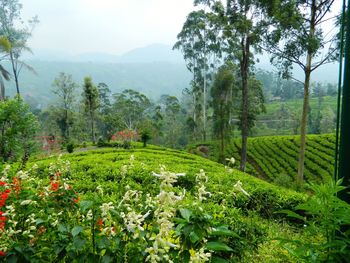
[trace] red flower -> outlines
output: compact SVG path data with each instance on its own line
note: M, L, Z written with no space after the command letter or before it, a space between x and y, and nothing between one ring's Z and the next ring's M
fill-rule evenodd
M80 196L76 197L78 198L72 198L72 200L76 203L78 203L80 200Z
M0 186L5 186L7 184L5 182L1 181L0 182Z
M0 257L5 257L6 255L6 253L2 251L0 251Z
M59 182L51 182L51 190L53 191L57 191L59 187Z
M103 222L102 218L99 218L97 222L97 226L98 224L101 228L103 226Z

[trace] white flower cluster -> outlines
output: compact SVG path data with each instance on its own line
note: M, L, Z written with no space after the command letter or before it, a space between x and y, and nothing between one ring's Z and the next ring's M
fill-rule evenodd
M145 219L149 216L150 212L149 210L145 215L143 215L138 213L134 211L131 211L126 214L122 212L121 215L122 219L123 218L127 231L134 233L134 239L138 238L139 234L139 231L144 231L144 229L142 225Z
M190 259L189 263L201 263L209 261L211 257L211 253L206 253L204 252L204 248L202 247L199 251L191 250L190 251Z
M8 182L8 174L10 170L11 166L7 164L3 170L2 173L3 176L0 178L0 181L7 182Z
M100 207L102 213L101 214L102 218L106 218L109 214L109 211L113 209L114 209L113 203L111 202L107 203L103 203Z
M183 176L186 174L178 174L170 172L166 170L165 166L161 166L159 174L153 172L152 174L157 177L161 180L160 188L160 192L156 199L156 205L157 207L154 213L154 216L156 220L156 223L159 227L159 231L157 235L150 238L150 240L154 240L153 245L145 250L149 254L145 260L153 263L158 262L172 262L169 257L168 252L171 247L176 248L177 246L174 242L174 236L173 238L174 230L174 225L171 219L175 217L176 211L175 207L178 201L182 200L183 196L177 196L173 191L173 185L177 180L177 176Z
M32 232L36 232L36 221L35 214L33 213L25 220L25 224L27 224L28 225L27 230L23 231L22 235L27 236L30 238L34 238L34 233Z
M206 190L205 183L209 182L208 181L208 178L203 169L200 169L200 171L198 175L197 173L196 180L198 187L198 194L197 199L201 202L207 199L207 197L211 197L211 193L207 191Z

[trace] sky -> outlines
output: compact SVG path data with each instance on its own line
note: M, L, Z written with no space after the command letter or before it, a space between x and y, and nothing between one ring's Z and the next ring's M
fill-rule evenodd
M135 48L146 46L155 43L159 43L173 45L176 40L176 36L180 31L188 13L193 10L192 0L19 0L23 5L22 16L26 19L38 15L40 22L35 29L32 37L29 42L29 46L34 49L62 50L74 54L90 52L101 52L115 54L120 54Z
M78 54L92 52L100 52L114 54L118 55L133 49L156 43L172 45L176 42L176 36L180 31L188 13L194 10L193 4L193 0L19 0L23 5L22 15L26 20L38 14L40 22L34 30L33 35L28 44L33 50L37 49L48 50L61 50L73 54ZM342 0L335 0L335 10L340 10Z

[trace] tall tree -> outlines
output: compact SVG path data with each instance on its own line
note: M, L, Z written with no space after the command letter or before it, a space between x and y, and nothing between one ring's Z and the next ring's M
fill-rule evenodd
M54 88L53 92L58 98L58 107L61 112L59 120L61 130L62 134L66 141L69 140L70 134L70 127L72 124L72 115L77 86L77 85L73 80L71 75L61 72L58 77L54 80L52 84Z
M118 93L114 95L115 100L113 106L113 110L115 114L119 119L124 129L126 128L130 130L136 130L138 125L144 118L148 109L150 108L151 104L150 100L143 94L131 89L126 89L122 93Z
M219 161L222 162L225 160L225 149L229 138L231 134L231 122L233 107L233 102L234 90L236 86L236 81L233 72L234 72L233 68L228 65L224 65L220 67L215 77L214 84L211 90L212 103L213 113L213 134L216 138L220 140L220 146Z
M0 35L4 36L8 39L12 46L8 54L15 83L16 89L18 95L20 94L19 81L19 76L23 67L27 68L29 70L34 72L33 68L28 65L19 59L24 51L30 51L27 45L27 42L30 37L35 26L39 21L36 15L26 23L22 20L21 15L22 4L20 4L18 0L2 0L0 3ZM19 27L20 24L23 27Z
M99 83L97 87L98 89L100 106L99 109L99 114L97 120L97 126L101 133L101 134L105 139L110 140L111 136L112 136L113 128L111 124L112 123L107 120L110 120L111 108L111 91L106 83Z
M268 51L272 56L272 61L279 66L284 77L291 77L290 71L293 65L300 67L304 73L304 80L300 82L304 85L303 107L301 119L299 159L298 168L297 180L299 184L303 183L304 166L305 156L307 126L309 103L311 74L318 68L326 63L333 61L336 57L337 47L337 34L331 31L324 33L324 22L332 19L336 20L336 16L332 18L330 13L335 0L298 0L294 1L281 1L273 8L269 9L271 17L275 24L265 35L264 49Z
M225 1L215 0L195 0L195 4L203 4L210 7L212 12L210 17L217 17L214 21L220 23L221 33L221 46L224 52L231 61L239 64L242 97L241 112L241 128L242 144L240 169L245 172L247 157L247 140L249 133L249 111L250 107L249 94L249 80L252 73L252 67L254 63L253 51L260 52L261 50L259 45L262 41L261 36L268 26L268 21L265 9L266 2L259 0L229 0Z
M190 92L193 96L193 121L199 123L199 118L202 118L202 129L203 139L206 140L207 130L207 110L208 94L211 78L211 73L215 69L220 53L217 36L217 31L216 24L212 22L212 17L204 10L192 11L188 16L181 31L177 36L178 41L175 43L174 48L182 51L185 60L187 64L187 68L192 72L193 76L191 83L192 88Z
M96 142L95 125L95 120L96 110L98 109L99 105L99 96L97 87L94 84L91 77L86 77L84 78L83 91L83 100L85 107L85 111L88 115L89 120L90 118L91 138L94 143Z

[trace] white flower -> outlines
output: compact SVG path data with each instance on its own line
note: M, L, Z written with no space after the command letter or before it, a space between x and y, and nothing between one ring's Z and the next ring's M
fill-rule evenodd
M242 184L241 181L238 181L234 186L234 188L240 192L241 192L247 196L251 196L242 188Z
M122 165L120 169L120 174L123 176L127 175L128 171L128 166L126 165Z
M22 180L25 180L29 178L28 172L19 171L17 174L17 177Z
M52 223L50 224L54 227L56 227L58 225L58 219L56 220Z
M25 200L23 201L19 204L23 206L24 205L28 205L32 203L34 201L30 200Z
M211 257L211 253L206 253L204 252L204 248L202 248L198 251L193 250L190 250L190 255L191 255L189 263L201 263L209 261Z
M114 209L113 203L111 202L107 203L103 203L100 207L102 213L101 214L102 217L107 217L108 214L110 210Z
M103 189L100 185L96 187L96 191L101 195L103 195Z
M64 183L64 188L65 190L69 190L70 188L70 186L66 183Z
M232 158L226 158L226 159L229 163L230 164L233 166L235 164L235 160L234 157L230 157Z

